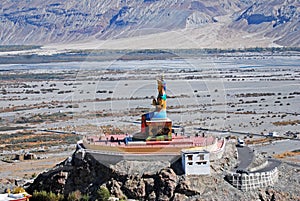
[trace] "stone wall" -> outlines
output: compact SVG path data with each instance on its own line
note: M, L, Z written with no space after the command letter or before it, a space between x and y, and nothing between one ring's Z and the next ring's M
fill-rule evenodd
M222 158L222 157L224 153L226 144L226 140L224 138L223 140L223 144L221 148L217 148L215 151L211 151L210 154L210 160L211 162L216 161Z
M251 190L262 187L271 186L278 180L278 170L276 166L275 168L269 171L264 172L250 173L249 174L243 173L241 174L237 173L233 173L226 175L225 179L231 184L235 187L239 189L244 191Z

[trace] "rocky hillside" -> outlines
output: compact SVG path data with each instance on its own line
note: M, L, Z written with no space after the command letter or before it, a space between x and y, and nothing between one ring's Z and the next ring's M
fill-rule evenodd
M236 18L232 25L235 29L241 29L251 33L263 32L265 37L270 37L274 38L276 43L281 45L290 46L299 46L300 42L300 20L299 22L300 14L300 2L296 0L287 1L281 0L283 1L259 1L247 8L238 13Z
M100 1L88 0L79 1L73 0L64 1L48 0L43 1L33 0L4 0L0 2L0 44L39 44L64 43L74 42L99 39L106 39L127 38L138 36L190 29L196 32L207 34L214 35L206 30L208 26L213 34L214 28L222 24L221 31L210 40L213 40L220 36L226 44L227 35L236 36L235 32L256 33L260 39L270 38L280 45L295 46L300 46L299 31L299 1L295 0L261 0L257 1L251 0L235 0L231 1L227 0L207 1L201 0L197 1L189 0L143 0L138 1L118 0L104 0Z
M122 198L134 199L138 200L167 201L171 200L175 201L206 200L259 200L263 201L276 200L298 200L300 199L298 190L300 186L298 181L299 177L296 167L284 166L280 167L281 171L284 169L285 174L281 173L278 186L271 188L263 188L256 191L243 192L236 189L224 180L224 173L232 169L237 163L237 156L235 147L233 143L227 143L224 155L222 159L211 164L211 169L212 175L208 176L184 176L181 171L179 162L169 166L162 167L156 171L152 168L157 166L152 164L147 166L143 162L133 161L124 161L120 164L109 167L103 165L93 158L93 156L87 153L83 156L81 152L78 152L73 155L72 160L68 159L47 172L41 173L30 186L27 190L31 193L35 190L39 191L44 190L67 195L78 190L83 194L88 194L91 200L95 200L95 195L100 186L105 186L110 192L112 196ZM132 167L145 170L144 171L132 172L129 171ZM288 187L293 186L293 188Z

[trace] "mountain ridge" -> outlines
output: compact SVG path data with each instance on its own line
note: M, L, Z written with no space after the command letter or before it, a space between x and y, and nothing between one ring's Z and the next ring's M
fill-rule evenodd
M157 47L164 46L164 41L160 44L161 34L164 40L168 41L168 33L178 32L182 41L186 37L197 43L197 47L223 47L228 48L233 43L232 47L271 46L300 46L299 31L299 1L289 0L274 0L270 1L262 0L257 1L251 0L218 1L208 2L203 0L195 1L189 0L167 1L151 0L137 1L115 0L91 1L93 0L77 1L73 0L57 2L56 0L47 0L42 2L35 0L20 1L14 0L4 0L0 5L0 45L16 44L25 45L49 45L53 44L86 43L83 41L95 41L106 44L122 42L129 39L130 43L135 39L151 37L150 41L140 42L139 47L148 47L156 43ZM188 49L189 45L183 42L182 46ZM170 39L179 40L171 34ZM248 37L250 41L243 42ZM190 48L196 48L192 44Z

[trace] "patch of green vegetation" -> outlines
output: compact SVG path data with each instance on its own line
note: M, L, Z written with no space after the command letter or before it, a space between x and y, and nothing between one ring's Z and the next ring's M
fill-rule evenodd
M70 193L67 198L67 201L81 201L82 195L80 191L78 189L77 191Z
M64 196L60 194L56 194L52 192L40 191L34 191L34 192L31 198L29 199L32 201L64 201Z
M68 112L64 113L56 112L58 113L46 114L39 114L33 115L29 117L21 117L15 120L15 123L19 124L34 123L41 123L46 121L50 121L55 122L60 120L64 120L66 118L72 118L72 116L70 116L74 113Z
M78 190L76 190L68 195L67 197L61 194L56 194L52 192L42 191L35 191L30 199L30 201L87 201L89 200L89 196L84 194L84 195Z
M19 132L11 134L1 134L0 137L0 142L3 143L2 141L8 139L16 138L21 137L25 135L30 135L34 133L31 131L27 132Z
M258 53L269 52L275 53L276 52L300 52L300 47L254 47L250 48L228 49L213 48L195 49L187 49L175 50L171 50L170 52L179 54L179 53L198 54L214 54L233 53L237 53L254 52Z
M95 50L91 49L87 50L73 50L69 52L60 53L51 55L39 55L35 54L8 56L0 56L0 63L5 64L14 64L18 63L25 64L41 63L62 62L98 61L109 60L114 60L117 58L121 60L139 60L160 59L158 60L168 59L176 57L180 57L181 54L188 57L191 56L214 54L218 54L221 56L229 56L222 54L247 53L266 53L270 54L277 53L286 53L286 55L290 55L296 52L300 52L300 47L254 47L252 48L224 49L215 48L193 49L153 49L135 50L131 49L119 50ZM12 49L14 47L9 47ZM2 48L5 50L5 47ZM22 47L18 47L19 49Z
M65 76L64 74L59 74L43 73L39 73L37 74L1 74L0 76L0 80L34 80L44 80L42 81L51 80L63 80Z
M25 50L40 49L41 47L42 46L33 45L0 45L0 52L13 51L20 51Z
M108 189L106 187L102 186L100 186L100 187L97 191L97 199L99 199L101 201L108 201L109 197L110 197L110 193Z
M0 131L10 131L24 129L28 129L31 127L17 126L16 127L10 126L1 126L0 129Z
M4 134L0 135L0 144L2 144L6 146L2 149L9 150L16 150L32 148L44 146L57 146L59 141L60 146L61 145L63 144L67 145L74 144L81 138L77 135L71 134L56 134L50 133L36 134L30 131L28 132L21 132L10 134Z
M136 50L132 49L118 50L100 50L102 49L96 50L91 49L81 50L72 50L71 52L62 54L66 55L70 54L74 55L74 54L83 56L100 55L106 55L107 53L114 54L126 55L135 54L178 54L182 53L201 54L205 54L226 53L233 53L254 52L282 52L293 51L300 52L300 47L253 47L251 48L246 48L228 49L214 48L192 49L166 49L168 50L162 49L148 49Z
M31 176L31 179L35 179L33 178L37 177L37 173L33 173Z

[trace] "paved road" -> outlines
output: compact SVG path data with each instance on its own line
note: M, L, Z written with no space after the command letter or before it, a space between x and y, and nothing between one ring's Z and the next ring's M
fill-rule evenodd
M238 153L239 163L237 168L232 171L241 170L246 170L249 166L251 163L254 157L254 153L253 150L246 146L244 147L237 147ZM253 173L269 171L277 167L281 164L281 160L271 159L272 158L268 159L268 163L266 167L263 168L256 171L251 172Z
M289 162L283 162L291 166L298 168L300 168L300 164L293 163Z
M275 168L276 167L278 167L281 163L281 161L274 159L268 159L268 164L267 166L263 168L253 172L254 173L258 172L262 172L269 171Z
M238 152L238 156L239 162L237 169L246 170L247 168L251 163L253 159L254 155L253 151L248 147L246 146L242 147L237 147Z
M242 135L247 136L249 135L261 137L267 137L272 138L269 136L264 136L260 134L256 133L243 132L235 131L228 131L213 129L199 128L195 128L196 130L207 131L213 132L217 132L221 134L222 133L228 135L232 134L233 135ZM274 138L287 139L295 141L300 141L300 139L298 138L294 138L283 136L279 136L281 137L272 137Z
M264 152L269 155L277 154L282 153L287 151L291 151L295 150L300 149L300 141L284 140L283 141L279 141L268 144L262 145L257 145L251 146L258 152Z

